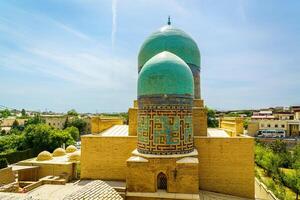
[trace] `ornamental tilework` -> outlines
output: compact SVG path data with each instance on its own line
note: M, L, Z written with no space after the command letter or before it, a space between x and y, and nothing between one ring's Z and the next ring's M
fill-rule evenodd
M155 154L176 154L187 153L193 151L193 142L192 119L192 115L191 106L187 105L154 105L152 104L148 106L144 104L143 108L139 109L138 114L138 151L142 153Z

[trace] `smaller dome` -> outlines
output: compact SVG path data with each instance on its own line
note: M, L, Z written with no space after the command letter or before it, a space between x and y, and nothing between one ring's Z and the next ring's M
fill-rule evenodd
M174 54L167 51L164 51L154 56L149 60L145 64L139 74L138 81L138 96L149 95L189 95L194 96L194 86L193 75L189 67L181 58Z
M80 161L81 154L80 151L76 151L76 152L70 154L69 157L69 162Z
M62 156L66 155L66 153L65 149L62 148L58 148L53 151L53 156L55 157Z
M37 161L41 161L52 160L53 158L50 152L46 151L43 151L39 153L36 159Z
M70 145L66 148L66 152L68 153L72 153L76 151L77 151L77 149L74 145Z

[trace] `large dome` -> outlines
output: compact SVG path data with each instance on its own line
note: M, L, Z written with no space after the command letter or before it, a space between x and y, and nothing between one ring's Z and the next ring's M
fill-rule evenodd
M156 32L155 32L148 37L143 44L140 49L138 57L138 70L140 71L143 66L150 58L159 53L163 51L168 51L175 54L185 61L187 64L191 64L200 69L200 52L196 43L190 36L183 31L174 27L170 25L166 25L161 28Z
M191 71L187 64L180 58L174 54L166 51L165 51L156 55L146 62L144 66L139 74L138 83L138 96L147 95L166 95L170 94L185 95L194 95L194 89L193 76Z

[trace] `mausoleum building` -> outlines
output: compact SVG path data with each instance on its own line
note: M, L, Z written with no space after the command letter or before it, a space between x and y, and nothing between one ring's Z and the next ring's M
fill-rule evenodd
M99 179L109 181L120 181L126 183L126 199L155 199L174 198L182 195L183 199L199 199L199 191L202 190L227 194L252 199L254 198L254 138L228 134L223 130L211 130L207 128L207 116L200 90L200 53L197 43L185 32L172 26L169 20L167 25L150 35L142 45L138 57L137 99L129 110L129 125L116 124L100 133L82 136L81 163L81 179Z

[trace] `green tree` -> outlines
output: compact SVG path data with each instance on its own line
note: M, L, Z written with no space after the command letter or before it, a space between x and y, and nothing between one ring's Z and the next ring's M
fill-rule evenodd
M287 151L287 145L284 141L280 140L277 139L275 142L273 142L269 145L270 147L273 151L273 152L278 153L286 153Z
M0 111L0 117L5 118L9 117L11 114L11 112L7 109Z
M299 198L300 188L300 170L296 170L296 171L297 172L293 173L292 178L291 188L296 194L296 200L300 199Z
M6 132L3 128L0 133L1 133L2 136L6 135Z
M296 200L300 199L299 198L300 188L300 170L294 170L286 172L282 171L281 171L280 175L281 175L282 182L288 187L296 193Z
M281 164L282 159L281 159L279 155L275 154L272 150L267 148L260 144L256 144L255 149L255 161L257 165L261 167L266 171L267 175L273 178L274 179L278 177L278 173L279 173L278 169Z
M45 123L45 120L41 118L40 114L35 114L34 117L28 119L26 123L25 122L25 126L27 126L33 124L40 124Z
M26 116L26 112L25 109L22 109L21 112L22 117L25 117Z
M75 141L78 141L80 135L79 132L78 128L77 128L73 126L66 128L64 131L68 132L72 137Z
M235 112L231 112L225 115L227 117L238 117L241 115L239 113Z
M78 114L76 110L74 109L72 109L68 111L67 114L67 115L72 116L78 116Z
M216 114L215 110L211 109L207 107L206 106L207 110L207 123L208 127L213 128L219 127L218 126L218 119L217 121L215 114L216 116Z
M33 148L38 151L42 150L53 149L48 145L51 144L51 138L50 136L54 130L49 126L45 124L31 124L27 126L26 127L24 131L25 137L25 141L27 145Z
M300 170L300 144L299 144L294 147L292 153L293 151L293 162L294 160L293 164L293 168L296 169Z
M64 143L67 146L75 144L75 141L70 134L70 133L64 130L56 130L52 132L51 132L50 136L50 140L49 147L47 150L52 151L57 148L62 146Z
M80 134L83 134L86 129L87 124L85 120L84 122L84 120L79 118L75 118L75 119L69 121L67 126L70 127L72 126L77 128L79 130Z
M16 120L15 119L12 125L12 128L17 128L19 126L19 122Z
M69 125L69 118L68 115L64 124L63 129L66 129Z
M0 151L1 153L10 152L12 151L23 150L27 148L25 141L24 135L23 134L19 135L11 134L9 135L1 136L0 139Z
M10 133L10 134L15 133L17 132L14 130L21 131L25 128L24 127L23 125L19 125L19 122L16 120L14 120L14 121L11 128Z
M248 116L246 117L251 117L253 113L253 112L249 110L246 110L242 112Z
M24 131L25 139L26 144L30 147L33 147L35 150L40 151L45 150L52 151L57 148L61 146L65 143L67 145L74 144L75 142L70 133L66 131L58 130L60 129L55 129L46 124L31 124L26 127Z
M248 119L244 119L243 122L243 126L245 130L248 128L249 120Z

